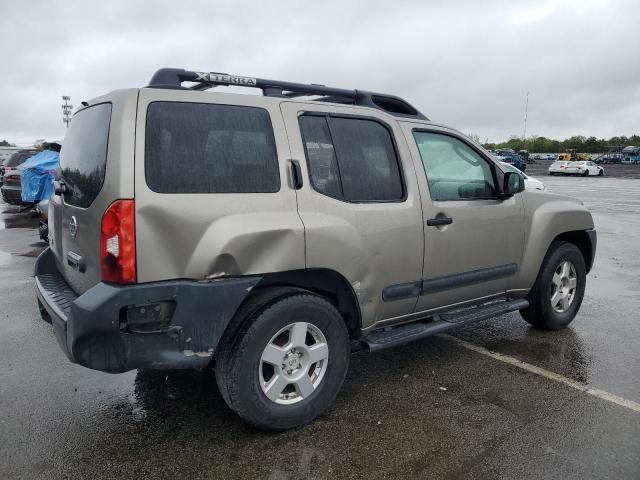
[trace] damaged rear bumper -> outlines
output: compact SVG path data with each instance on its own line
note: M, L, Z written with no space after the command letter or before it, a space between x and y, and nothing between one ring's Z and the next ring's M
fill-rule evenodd
M200 282L188 280L167 281L121 286L99 283L81 295L77 295L66 282L58 270L52 250L47 249L36 259L35 278L37 295L43 316L50 317L58 343L71 361L92 369L114 373L140 368L175 369L204 367L209 363L226 327L243 300L261 278L255 277L224 279L214 282ZM155 312L150 323L145 317L149 311Z

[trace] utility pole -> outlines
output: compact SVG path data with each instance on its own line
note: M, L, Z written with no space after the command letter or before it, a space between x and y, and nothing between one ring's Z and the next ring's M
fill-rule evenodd
M64 95L63 94L62 99L64 103L61 105L63 118L63 123L65 123L67 128L68 128L71 119L72 113L73 105L69 103L72 97Z
M524 120L523 141L524 147L526 147L526 137L527 123L528 107L529 95L529 91L527 91L526 94L526 100L525 109Z

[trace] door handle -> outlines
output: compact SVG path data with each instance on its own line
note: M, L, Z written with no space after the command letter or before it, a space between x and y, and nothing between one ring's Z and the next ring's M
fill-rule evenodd
M452 218L446 217L438 217L436 218L428 219L426 222L427 226L442 226L451 224L453 222Z
M301 168L299 162L296 160L290 160L290 181L292 189L298 190L302 188L303 184Z
M56 181L58 180L54 181L54 194L57 195L62 195L66 193L66 186L64 182L62 181Z

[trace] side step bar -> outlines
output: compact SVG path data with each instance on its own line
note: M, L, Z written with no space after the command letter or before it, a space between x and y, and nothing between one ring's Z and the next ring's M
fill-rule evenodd
M434 316L435 320L428 322L415 322L401 325L384 330L375 331L361 339L362 348L371 352L394 347L405 344L447 331L463 325L467 325L507 313L526 308L530 305L526 299L516 299L503 302L489 304L484 306L475 307L456 312L443 314Z

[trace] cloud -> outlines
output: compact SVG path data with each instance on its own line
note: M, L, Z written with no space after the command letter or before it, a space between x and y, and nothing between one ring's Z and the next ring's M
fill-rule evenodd
M0 138L28 144L36 138L57 138L64 134L60 105L60 95L71 94L74 104L118 88L144 86L158 67L170 66L388 92L404 97L432 119L495 141L522 132L526 91L530 91L528 126L529 133L559 138L575 134L606 136L640 132L640 43L635 40L640 7L636 0L527 2L521 1L329 2L153 2L16 2L4 2L0 26L0 49L3 67L0 79Z

